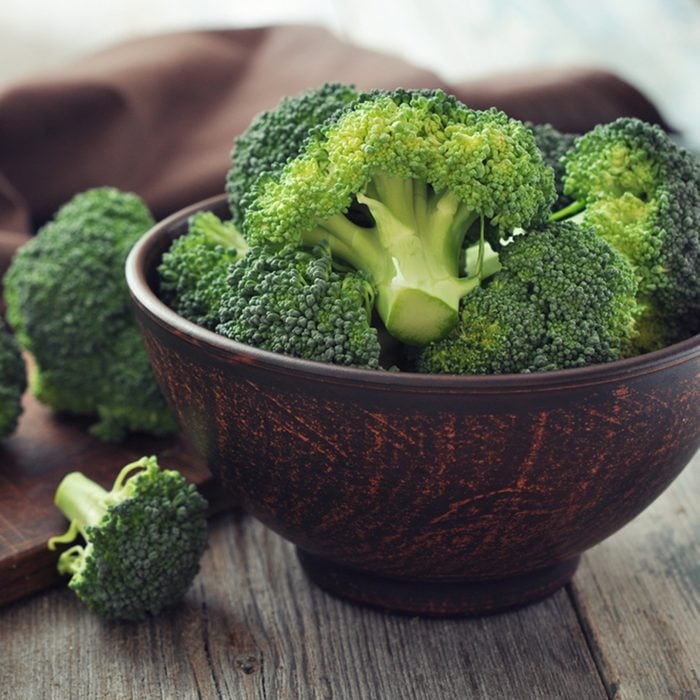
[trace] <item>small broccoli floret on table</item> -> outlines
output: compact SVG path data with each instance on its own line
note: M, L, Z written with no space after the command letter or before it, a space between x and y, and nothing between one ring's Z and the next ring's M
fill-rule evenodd
M501 269L481 288L464 299L460 311L460 324L447 338L422 349L418 357L418 369L423 372L461 374L520 373L572 368L618 359L634 335L639 308L635 299L637 285L631 265L591 229L571 222L551 223L540 230L518 235L501 251Z
M335 272L332 259L323 248L303 250L290 246L282 250L253 246L246 256L232 267L228 279L228 288L222 299L218 332L232 339L263 349L304 359L365 368L379 368L380 349L377 332L370 324L373 299L373 287L361 272Z
M124 273L125 260L134 243L155 222L140 197L111 188L97 188L77 195L60 209L54 219L41 228L35 237L17 251L4 280L8 319L22 345L35 359L29 385L39 400L58 412L95 415L109 424L104 431L99 421L94 430L97 434L121 436L124 430L147 431L162 434L174 431L175 423L156 385L132 310ZM123 379L129 377L129 392L123 391ZM123 416L121 429L114 423L117 415ZM144 423L139 416L148 416Z
M226 189L234 223L239 226L243 225L245 214L255 182L263 173L276 171L284 166L289 159L297 156L312 129L328 120L341 110L345 109L358 95L353 86L339 83L326 83L319 87L303 91L294 96L284 97L275 108L259 114L242 134L236 138L231 155L233 165L227 176Z
M49 540L49 549L55 549L58 544L70 543L81 535L85 544L75 544L61 553L58 562L58 572L72 576L68 585L92 611L107 619L138 620L176 603L183 597L199 569L199 562L207 542L206 502L195 488L177 471L160 469L155 457L145 457L122 468L109 492L79 472L68 474L59 485L55 497L56 505L71 522L66 534Z
M659 348L700 331L700 164L693 154L678 146L660 127L630 118L624 118L597 127L576 141L576 146L565 158L565 191L575 199L575 203L552 218L559 218L575 212L583 212L582 218L614 247L627 257L633 266L639 282L639 302L647 308L640 320L638 342L632 353L638 353Z
M21 399L27 385L25 364L17 341L4 322L0 321L0 438L10 435L15 429L22 411Z
M390 335L407 344L421 346L445 336L457 322L460 299L480 285L481 270L464 275L464 245L479 240L496 244L515 227L526 227L545 219L555 195L552 170L545 165L529 128L496 110L474 111L441 91L401 91L364 94L332 120L314 130L297 157L289 160L283 169L259 178L245 218L244 235L252 244L311 245L326 242L333 257L368 276L376 290L375 306Z
M161 298L178 313L192 322L213 330L217 325L220 300L226 288L226 278L230 265L244 256L249 246L232 222L220 220L213 212L200 212L191 217L186 234L177 238L164 254L158 269Z

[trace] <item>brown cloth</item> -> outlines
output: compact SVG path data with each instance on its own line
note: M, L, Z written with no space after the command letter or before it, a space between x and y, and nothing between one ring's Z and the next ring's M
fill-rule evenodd
M41 76L0 92L0 269L13 249L75 193L94 186L111 185L142 195L158 218L205 197L222 192L233 140L259 111L275 106L281 97L329 81L353 82L358 88L442 87L477 109L496 106L519 119L551 123L563 131L583 132L597 123L625 115L663 123L655 107L633 87L613 75L599 70L559 70L494 78L448 86L431 73L395 58L345 44L323 29L307 27L274 27L260 29L180 33L129 42L86 58L63 70Z

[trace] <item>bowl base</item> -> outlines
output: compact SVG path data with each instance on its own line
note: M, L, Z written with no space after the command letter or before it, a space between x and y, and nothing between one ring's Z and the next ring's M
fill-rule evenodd
M306 574L318 586L328 592L356 603L367 605L398 613L434 617L487 615L536 602L551 594L569 582L576 570L580 558L576 557L539 570L502 579L471 581L417 581L397 579L363 571L337 564L297 548L297 556Z

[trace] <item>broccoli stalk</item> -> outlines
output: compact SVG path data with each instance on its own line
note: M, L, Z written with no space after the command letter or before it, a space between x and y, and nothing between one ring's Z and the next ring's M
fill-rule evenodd
M357 194L357 201L366 207L374 223L372 227L357 226L341 213L322 222L304 236L304 243L328 243L332 254L359 270L363 270L382 292L378 297L376 307L386 326L397 339L419 346L428 343L435 335L444 336L456 323L459 300L479 285L482 279L482 265L479 261L473 275L461 276L462 252L466 233L476 221L480 219L480 249L485 250L484 218L472 211L451 192L435 193L425 181L376 173L363 192Z
M514 228L544 220L555 195L552 170L544 164L529 128L496 110L474 111L441 91L401 91L364 94L332 120L314 130L297 157L289 160L283 169L259 177L245 217L244 235L254 244L313 245L326 241L334 258L368 275L376 290L376 308L389 333L400 341L419 347L447 335L457 322L460 299L478 287L484 273L480 267L464 273L464 247L477 241L481 247L480 263L485 259L486 242L494 246Z
M156 457L144 457L120 470L110 492L78 471L64 477L56 491L55 504L71 522L65 535L50 538L48 546L53 551L58 544L72 543L80 534L86 544L75 544L59 555L58 572L72 576L68 585L92 611L108 619L140 619L180 600L198 571L200 558L206 544L206 502L178 471L159 469Z

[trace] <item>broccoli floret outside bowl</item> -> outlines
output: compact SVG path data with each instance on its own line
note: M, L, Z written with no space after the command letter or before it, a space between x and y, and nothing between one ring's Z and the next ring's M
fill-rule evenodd
M563 370L478 375L432 374L341 366L292 356L247 345L183 318L159 298L159 266L174 240L186 234L191 216L205 210L225 219L229 218L225 195L190 207L157 224L133 247L126 264L127 283L157 381L183 429L221 483L257 518L296 545L303 569L321 587L355 601L396 611L426 615L482 614L529 603L557 590L573 576L581 553L616 532L659 496L690 460L700 445L700 335L642 355Z
M193 484L187 482L178 471L160 468L156 457L151 456L129 463L120 470L111 489L107 490L80 472L71 472L62 479L55 494L55 503L71 523L65 535L52 537L47 544L52 551L58 544L73 544L58 557L58 573L71 575L68 585L91 611L106 619L139 620L177 603L184 595L199 569L199 562L207 541L206 503Z
M80 192L58 209L52 220L41 227L35 236L17 251L3 281L8 320L21 347L33 357L29 382L31 391L38 400L56 413L96 417L90 432L105 441L119 441L132 431L164 436L175 431L175 423L156 385L133 315L123 273L125 260L131 247L154 223L154 218L139 196L110 187L99 187Z

